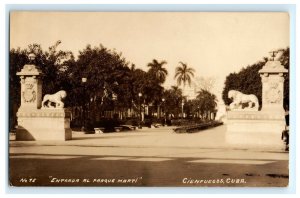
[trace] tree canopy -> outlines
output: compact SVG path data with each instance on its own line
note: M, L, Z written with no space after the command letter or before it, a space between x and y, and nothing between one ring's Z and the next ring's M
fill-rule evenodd
M11 100L10 111L11 117L14 117L17 108L20 104L20 88L19 77L15 74L22 69L29 61L27 56L33 52L36 56L35 64L43 71L43 95L55 93L59 90L64 90L68 93L65 102L65 107L85 106L90 111L96 111L100 112L119 109L125 111L130 108L136 109L140 98L143 104L159 105L161 100L164 89L161 84L164 82L168 73L164 66L166 61L159 62L155 59L147 65L151 68L146 72L141 69L136 69L134 64L132 64L123 57L121 53L108 49L102 45L96 46L87 45L84 49L80 51L77 58L69 51L56 50L62 41L57 41L54 45L49 47L48 50L43 50L40 45L36 44L29 45L27 49L10 49L10 72L9 87ZM86 82L82 82L82 78L87 78ZM142 97L138 98L138 93L142 93Z

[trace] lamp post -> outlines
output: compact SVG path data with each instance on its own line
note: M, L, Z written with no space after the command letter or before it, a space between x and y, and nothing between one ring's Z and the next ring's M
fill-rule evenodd
M113 108L113 119L115 119L115 115L117 115L116 106L117 95L114 93L112 93Z
M165 125L166 121L166 113L165 102L165 98L162 98L163 105L164 113L164 121L163 125Z
M141 125L141 101L142 93L140 92L138 93L139 101L139 124L138 128L141 129L142 128Z
M83 122L82 131L85 131L86 129L86 108L85 110L86 106L85 108L86 104L86 85L87 79L88 78L84 77L81 79L83 84L84 90L84 97L83 102L84 100L83 111Z
M184 117L184 109L183 111L184 104L184 100L182 100L182 105L181 103L182 107L182 120Z

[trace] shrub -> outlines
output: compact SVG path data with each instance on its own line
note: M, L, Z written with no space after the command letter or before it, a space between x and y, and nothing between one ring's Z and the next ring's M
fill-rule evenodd
M138 118L128 118L125 120L125 124L127 125L138 126L138 121L139 123Z
M212 121L208 122L199 124L184 126L178 127L174 129L173 128L174 132L179 133L189 133L198 132L202 130L219 126L223 124L223 122L217 121Z
M94 123L92 128L105 128L104 132L113 132L115 130L114 127L118 127L122 124L120 120L118 119L103 118L102 120L101 118L101 120Z

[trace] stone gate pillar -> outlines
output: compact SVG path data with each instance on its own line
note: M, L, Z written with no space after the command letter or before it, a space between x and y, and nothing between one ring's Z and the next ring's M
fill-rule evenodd
M265 65L259 72L260 75L262 80L262 107L261 111L266 112L273 112L276 114L280 115L284 115L283 101L284 93L284 75L289 72L288 71L278 60L274 60L274 57L276 52L271 52L274 54L273 56Z
M72 132L70 128L70 121L71 113L69 110L62 108L48 108L42 107L42 81L41 77L42 73L40 69L34 64L35 54L29 54L30 64L25 64L21 71L16 74L20 76L21 90L21 103L17 113L18 125L16 133L16 140L21 141L44 140L68 140L72 139Z
M250 111L246 109L238 109L234 111L227 111L227 123L226 142L239 148L246 148L251 147L261 149L272 149L281 150L284 148L284 144L281 138L282 132L285 128L285 121L283 104L284 82L284 75L289 71L281 65L279 59L282 53L282 52L271 51L272 56L259 72L262 80L262 106L261 111Z
M42 74L41 70L34 64L33 63L35 56L34 54L30 54L29 57L31 60L30 64L26 64L20 72L17 72L17 75L20 76L21 90L21 104L20 109L39 109L41 108L42 96L42 82L40 78Z

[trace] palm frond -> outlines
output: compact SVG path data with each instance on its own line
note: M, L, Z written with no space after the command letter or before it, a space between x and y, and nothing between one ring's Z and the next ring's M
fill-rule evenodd
M182 82L181 78L177 78L177 85L180 86Z
M181 72L176 72L174 78L175 79L181 75Z

